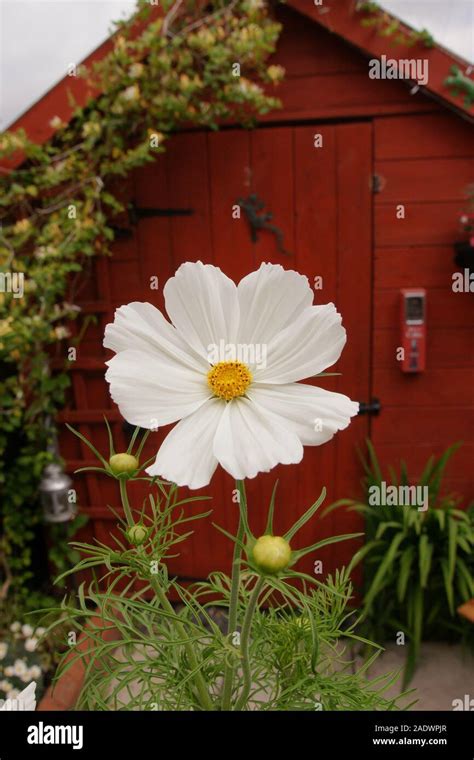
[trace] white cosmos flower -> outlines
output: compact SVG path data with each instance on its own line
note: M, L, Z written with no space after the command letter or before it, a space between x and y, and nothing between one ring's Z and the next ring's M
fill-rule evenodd
M313 305L313 293L306 277L273 264L262 264L260 269L244 277L237 285L215 266L189 262L182 265L164 287L165 306L171 323L152 304L135 302L117 309L114 322L106 327L104 345L117 353L109 362L106 376L112 397L128 423L150 429L177 422L163 443L147 473L193 489L207 485L219 464L236 479L251 478L280 464L298 463L303 457L303 445L318 445L330 440L336 431L346 428L359 405L341 394L298 382L321 373L338 360L347 337L334 304ZM239 346L265 347L266 362L209 359L215 348L223 345L235 347L234 359L238 358Z

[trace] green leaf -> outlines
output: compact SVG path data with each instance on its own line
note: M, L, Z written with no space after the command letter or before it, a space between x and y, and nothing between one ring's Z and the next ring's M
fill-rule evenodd
M450 612L453 617L454 614L454 607L455 607L452 581L449 570L448 564L445 558L441 558L441 566L446 596L448 603Z
M104 419L106 426L108 437L109 447L110 457L114 455L116 453L114 447L113 438L110 426L108 421L105 415L104 414Z
M383 546L383 541L371 541L366 544L357 551L353 555L352 559L347 567L347 571L350 576L355 566L361 562L364 557L371 552L377 547Z
M429 543L429 539L427 533L422 533L419 540L419 562L420 582L421 588L425 588L427 584L430 571L433 552L433 545Z
M458 528L457 521L451 518L448 523L448 576L451 583L453 582L456 562L457 550L457 534Z
M273 535L273 521L275 502L276 492L278 485L278 478L275 482L272 492L268 513L266 525L264 533L267 535Z
M400 570L397 583L397 598L401 603L404 599L410 574L415 552L414 546L409 546L402 554L400 562Z
M361 533L356 533L352 534L347 534L330 537L323 539L316 543L310 546L300 550L295 550L293 553L295 557L295 561L299 560L302 557L311 552L314 552L326 546L343 541L362 537L365 534Z
M323 502L326 496L326 488L323 487L320 495L316 502L305 512L287 532L284 537L289 543L293 537L298 531L316 512L320 506Z
M385 576L387 574L393 563L399 547L405 537L405 533L403 532L394 537L380 565L364 598L364 606L369 610L374 599L384 584Z
M467 601L474 596L474 579L467 565L464 560L458 557L457 561L457 565L458 575L462 577L467 586L469 595L462 601Z
M84 443L95 455L102 463L105 469L108 465L104 458L97 450L89 440L81 433L75 429L66 422L66 427Z

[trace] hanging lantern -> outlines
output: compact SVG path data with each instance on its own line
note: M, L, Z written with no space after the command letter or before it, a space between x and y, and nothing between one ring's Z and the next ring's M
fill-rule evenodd
M69 501L69 493L72 483L71 478L65 473L60 465L54 463L46 466L39 487L45 522L59 523L71 520L76 516L76 504Z

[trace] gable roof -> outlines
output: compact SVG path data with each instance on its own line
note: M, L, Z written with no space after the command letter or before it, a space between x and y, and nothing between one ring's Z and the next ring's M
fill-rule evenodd
M459 56L436 43L431 48L419 43L414 46L399 44L395 45L386 37L379 34L375 26L368 27L361 24L364 14L357 10L357 3L352 0L325 0L324 5L319 6L309 0L286 0L286 4L348 42L369 58L379 58L383 55L397 60L420 58L428 60L429 74L428 83L419 89L468 120L474 121L474 104L466 105L462 96L454 96L445 85L445 79L450 75L452 66L456 66L465 71L471 68L469 63ZM412 30L408 25L400 22L396 30L409 34ZM397 20L395 16L383 11L389 23ZM474 79L471 80L474 88Z
M454 64L465 70L469 64L457 55L436 44L431 49L419 44L415 47L406 45L391 45L387 38L378 34L374 27L365 27L360 23L363 17L354 0L325 0L324 5L317 5L311 0L285 0L287 5L352 45L368 58L383 56L399 59L414 58L416 53L429 61L429 81L421 90L470 121L474 121L474 106L466 106L461 97L454 97L443 83ZM65 76L11 124L8 131L23 128L31 140L42 145L55 134L50 122L57 115L66 123L71 119L74 109L70 102L69 93L73 95L77 104L82 106L91 98L98 95L84 80L73 76ZM82 64L88 67L105 57L113 48L114 34L83 60ZM12 168L23 160L19 156L14 159L0 161L0 166ZM163 14L160 6L151 6L149 21ZM148 22L135 23L132 27L132 36L139 33ZM410 27L400 23L398 29L410 33ZM387 13L386 19L396 19Z

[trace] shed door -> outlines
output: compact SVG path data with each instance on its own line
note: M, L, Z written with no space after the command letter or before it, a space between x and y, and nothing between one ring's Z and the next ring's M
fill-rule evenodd
M322 284L322 289L315 289L315 302L333 301L342 314L349 341L336 368L343 375L319 381L328 389L338 390L361 402L369 399L371 296L371 123L344 125L266 128L252 131L234 130L211 134L196 133L176 136L169 142L167 158L146 169L136 187L136 201L139 205L194 209L193 216L142 220L139 229L139 250L143 282L142 300L150 299L149 277L156 274L162 284L184 260L200 260L218 265L236 281L268 260L308 275L310 283ZM265 513L275 479L279 478L275 526L282 531L315 500L324 485L328 491L328 501L357 494L361 475L355 448L368 434L368 417L358 417L349 428L321 447L306 448L303 464L281 467L248 483L249 507L254 533L263 530ZM197 527L197 535L173 568L182 575L202 577L218 565L228 569L232 546L206 520ZM279 252L275 236L264 230L253 244L246 219L234 220L232 214L233 205L255 192L273 214L273 222L282 231L289 256ZM212 485L214 520L228 530L235 530L237 507L232 498L233 480L219 470ZM357 520L340 512L309 526L299 539L312 543L320 536L353 530ZM355 548L339 544L322 555L326 570L343 563Z
M181 134L170 139L166 154L136 174L132 191L137 207L194 210L191 216L160 216L140 219L132 244L116 243L116 255L107 265L109 285L99 297L109 302L103 321L111 320L114 307L135 300L150 301L163 308L162 286L184 260L199 260L217 265L236 281L267 260L302 272L316 285L315 302L335 302L348 333L347 347L334 370L343 375L319 381L327 389L341 391L357 401L368 401L370 394L369 380L371 323L372 129L370 122L339 125L285 127ZM339 498L358 494L361 471L355 448L368 436L368 417L361 416L323 447L306 447L302 464L280 467L247 483L250 518L255 535L264 529L266 511L274 481L279 478L275 518L277 532L282 532L313 503L324 485L328 492L326 505ZM180 576L202 578L215 569L229 570L233 545L206 520L194 522L195 538L180 545L181 556L171 561L170 570ZM287 254L279 252L275 236L264 230L253 243L246 218L233 219L232 210L239 198L245 198L255 192L273 215L273 222L282 231ZM233 499L234 482L219 468L210 487L202 491L212 495L213 520L229 531L236 530L237 506ZM358 517L338 511L321 520L314 520L295 538L295 546L306 545L328 535L360 529ZM103 484L88 482L93 531L102 541L108 534L104 504L117 502L108 491L113 482ZM324 574L348 561L356 545L341 543L323 550L318 557L307 557L302 569L312 573L314 560L322 559ZM153 434L150 455L162 440L168 429ZM159 277L159 291L150 289L150 277ZM119 419L112 407L108 413L120 432ZM82 430L95 437L89 425ZM84 419L102 419L90 413ZM79 406L75 420L82 419Z

